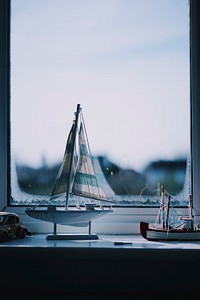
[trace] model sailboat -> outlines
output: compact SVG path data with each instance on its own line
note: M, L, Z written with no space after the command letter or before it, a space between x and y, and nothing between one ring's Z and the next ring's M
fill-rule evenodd
M86 132L85 124L83 118L81 106L78 104L73 123L69 134L62 164L56 178L52 192L49 201L49 205L44 208L39 207L26 209L26 213L31 217L56 224L85 227L89 225L92 220L102 216L105 214L112 212L111 207L103 208L101 203L97 209L94 204L105 202L113 202L108 197L101 186L99 184L90 150ZM65 207L56 207L56 205L51 205L58 200L62 199L65 198ZM69 208L69 201L71 197L76 198L77 207ZM80 203L84 202L84 206Z
M166 200L165 190L163 185L162 190L161 199L161 203L160 208L155 222L152 226L149 223L143 222L140 223L140 230L141 234L145 239L150 240L169 240L167 241L174 240L200 240L200 229L199 224L195 224L194 215L192 196L189 197L188 214L187 216L178 217L177 213L171 206L171 198L169 194L167 201Z

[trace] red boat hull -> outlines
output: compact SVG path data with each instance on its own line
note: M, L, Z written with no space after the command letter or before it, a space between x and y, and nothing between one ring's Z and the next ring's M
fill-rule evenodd
M200 240L200 230L175 230L177 229L171 230L163 230L149 227L149 223L143 222L141 222L140 225L140 230L141 234L145 239L155 241L161 240L170 241L185 241Z

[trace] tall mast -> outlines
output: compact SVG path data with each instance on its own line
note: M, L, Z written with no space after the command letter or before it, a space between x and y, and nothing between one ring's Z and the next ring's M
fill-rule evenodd
M75 112L74 128L74 132L72 142L72 148L70 160L69 177L69 182L67 186L66 194L66 198L65 209L67 209L68 205L69 196L71 185L72 177L73 165L74 153L75 149L76 135L77 137L78 122L81 109L80 104L78 104L77 107L76 114Z
M166 223L166 229L168 229L169 225L169 218L170 204L170 199L171 199L170 195L168 195L168 199L167 210Z
M194 222L193 207L193 202L191 194L189 197L189 217L191 221L191 228L193 231L194 227Z
M189 199L189 216L191 220L193 217L193 204L192 197L190 194Z
M165 228L165 224L164 211L164 206L165 192L164 186L163 184L162 189L161 203L162 211L162 222L163 230Z

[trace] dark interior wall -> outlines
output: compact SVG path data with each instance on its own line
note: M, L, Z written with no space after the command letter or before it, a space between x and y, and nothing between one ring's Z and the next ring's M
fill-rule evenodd
M19 296L23 295L29 297L26 299L112 299L112 297L116 299L166 299L180 299L175 297L177 295L186 297L191 300L200 294L200 288L198 270L196 267L200 265L200 250L168 249L158 249L92 248L59 248L25 247L21 248L7 247L2 247L0 250L0 261L1 271L0 290L1 296Z

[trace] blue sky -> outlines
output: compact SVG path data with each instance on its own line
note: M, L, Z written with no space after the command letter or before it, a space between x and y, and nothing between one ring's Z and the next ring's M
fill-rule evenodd
M189 149L189 36L188 0L36 0L13 0L12 5L12 61L12 147L15 158L19 161L37 166L44 155L50 164L62 158L67 137L77 102L82 105L92 153L106 155L113 161L123 167L130 167L140 170L150 161L156 159L173 159L187 154Z

